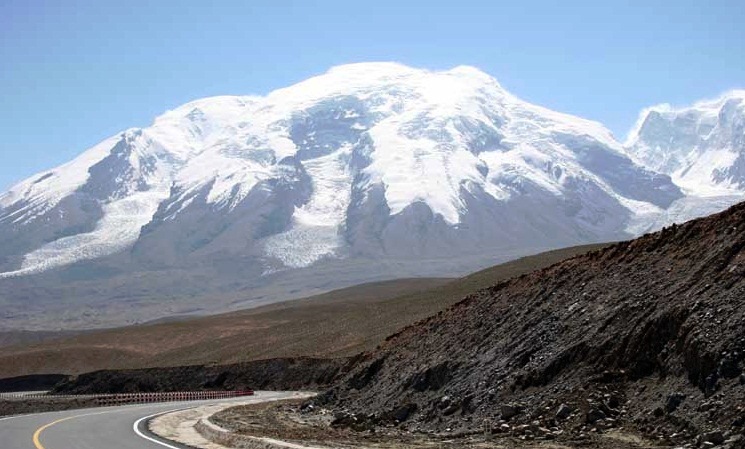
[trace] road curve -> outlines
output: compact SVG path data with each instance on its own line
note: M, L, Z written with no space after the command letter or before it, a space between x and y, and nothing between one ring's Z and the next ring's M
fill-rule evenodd
M294 392L256 392L255 396L216 400L158 403L82 409L0 418L0 448L5 449L181 449L190 449L185 446L172 442L163 440L147 432L144 425L147 420L143 418L167 412L208 404L239 402L250 402L257 403L294 397Z

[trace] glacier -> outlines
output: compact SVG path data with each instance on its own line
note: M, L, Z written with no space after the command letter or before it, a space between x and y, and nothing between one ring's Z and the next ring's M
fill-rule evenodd
M404 276L451 276L531 252L568 245L626 239L670 224L714 212L742 199L745 188L744 91L733 91L719 98L677 109L666 105L645 109L624 143L619 141L602 124L530 104L505 90L496 79L471 66L433 72L396 63L361 63L335 67L318 76L262 96L222 96L196 100L159 115L149 127L126 130L94 146L69 163L28 178L0 196L0 281L20 292L0 295L0 302L16 304L21 297L70 298L86 290L90 306L122 297L142 298L144 314L157 316L179 310L217 311L365 281ZM100 316L100 325L116 323L116 318Z

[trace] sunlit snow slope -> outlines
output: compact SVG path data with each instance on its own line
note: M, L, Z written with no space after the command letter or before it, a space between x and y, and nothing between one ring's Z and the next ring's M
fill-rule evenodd
M322 75L263 96L217 97L194 101L161 115L149 128L128 130L95 146L70 163L29 178L0 196L0 277L15 278L93 262L118 275L141 272L162 273L160 280L208 267L246 289L264 277L343 260L376 261L408 275L434 275L474 269L504 255L587 242L625 238L675 219L690 218L712 209L695 198L708 193L739 196L745 181L742 159L743 114L741 93L683 110L651 108L624 147L600 124L526 103L507 92L495 79L470 66L435 72L389 63L366 63L336 67ZM358 281L381 274L371 267L369 275L356 273Z
M715 100L699 102L689 107L677 109L667 105L656 106L643 111L626 144L632 157L651 169L671 176L676 184L698 195L718 195L732 193L741 193L745 191L745 91L731 91Z
M652 170L671 176L674 183L683 189L687 196L676 201L664 211L658 211L648 216L639 215L635 220L639 231L652 230L668 224L716 212L745 199L745 91L736 89L714 100L701 101L689 107L675 108L666 104L653 107L643 110L625 145L628 153L636 162Z

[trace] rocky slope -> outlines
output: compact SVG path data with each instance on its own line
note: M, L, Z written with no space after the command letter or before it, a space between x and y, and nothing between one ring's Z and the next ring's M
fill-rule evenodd
M374 424L402 423L404 429L450 433L481 431L511 434L523 438L583 438L588 434L621 426L635 428L670 444L720 443L731 437L730 447L739 447L735 441L745 428L745 202L717 215L664 229L635 240L614 245L499 284L469 296L451 308L392 336L318 402L338 410L336 425L365 429Z

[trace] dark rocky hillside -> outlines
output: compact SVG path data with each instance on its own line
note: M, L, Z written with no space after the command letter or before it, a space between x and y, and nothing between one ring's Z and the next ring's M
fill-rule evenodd
M59 394L88 394L181 391L261 389L262 390L300 390L304 389L311 390L328 387L335 379L344 374L350 365L350 359L345 358L329 359L317 359L300 357L259 360L237 364L213 366L196 365L190 366L142 369L136 370L104 370L73 376L57 384L52 393Z
M724 212L592 252L479 291L441 313L410 326L386 340L317 402L337 409L336 425L365 429L376 424L398 424L408 430L454 434L485 431L529 439L567 438L578 441L615 428L635 429L665 444L742 447L745 413L745 202Z

